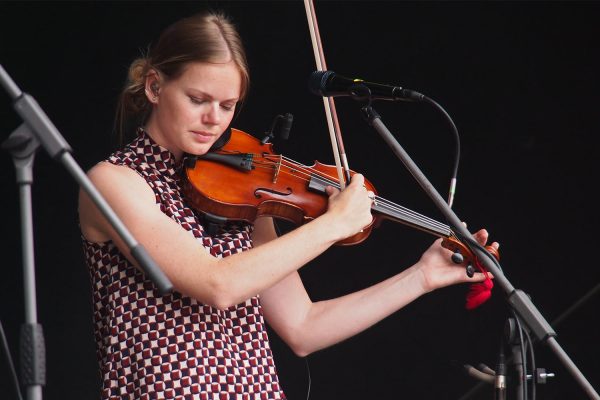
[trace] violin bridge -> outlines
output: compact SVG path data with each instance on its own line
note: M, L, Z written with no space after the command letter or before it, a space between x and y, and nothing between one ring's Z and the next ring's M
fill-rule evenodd
M282 160L282 155L279 155L279 159L276 165L274 174L273 178L272 183L276 183L280 171Z

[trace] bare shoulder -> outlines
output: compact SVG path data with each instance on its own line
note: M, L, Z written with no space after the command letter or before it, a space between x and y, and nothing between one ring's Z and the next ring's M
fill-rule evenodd
M116 165L106 162L100 162L88 171L87 176L111 207L122 219L129 210L137 209L141 211L146 207L153 207L155 203L154 194L144 179L129 167ZM110 232L108 232L108 223L89 196L81 189L79 195L79 218L83 235L92 242L104 242L110 239Z
M109 190L112 188L118 190L130 190L151 193L151 191L145 180L136 172L127 166L115 165L108 162L100 162L88 171L87 174L91 181L99 188Z
M215 304L216 293L221 293L221 289L215 290L211 280L215 270L214 266L218 259L212 256L197 238L172 218L163 212L157 203L154 192L143 177L129 167L117 166L104 162L89 170L88 176L137 243L142 246L167 275L178 291L210 304ZM98 209L86 193L80 192L79 214L82 233L87 240L97 243L111 241L133 265L139 266L128 245Z

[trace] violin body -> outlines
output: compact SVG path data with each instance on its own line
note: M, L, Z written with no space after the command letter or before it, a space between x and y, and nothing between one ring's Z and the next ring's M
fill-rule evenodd
M328 186L340 187L332 180L337 174L336 167L316 162L310 167L300 164L273 153L272 144L264 144L251 135L240 130L232 129L230 140L214 154L196 157L186 161L184 179L184 191L187 201L196 209L208 215L223 219L253 223L258 217L266 216L284 219L298 225L308 222L326 212L329 197L324 189ZM338 244L354 244L363 241L369 235L368 228ZM376 192L372 184L365 179L366 189Z
M336 167L316 162L310 167L274 153L270 143L264 144L252 135L237 129L232 129L230 139L219 150L200 156L186 157L183 189L187 200L191 206L217 222L238 221L253 223L258 217L265 216L284 219L298 225L302 225L326 213L328 203L327 186L338 188ZM374 217L371 224L355 235L336 243L340 245L352 245L360 243L366 239L374 226L378 226L382 219L387 219L405 224L444 238L441 245L455 253L459 253L467 260L472 260L474 256L465 244L455 238L449 227L436 221L375 195L372 211ZM376 195L376 189L366 178L363 185ZM485 247L498 260L500 254L491 246ZM356 172L350 171L351 176Z

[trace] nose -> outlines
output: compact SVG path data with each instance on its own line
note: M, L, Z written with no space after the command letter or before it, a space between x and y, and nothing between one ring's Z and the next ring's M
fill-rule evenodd
M220 106L218 102L211 102L203 114L203 121L205 124L216 125L220 124L221 121Z

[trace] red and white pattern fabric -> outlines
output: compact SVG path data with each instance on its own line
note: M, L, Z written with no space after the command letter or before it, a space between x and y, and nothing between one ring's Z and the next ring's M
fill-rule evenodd
M102 380L101 399L161 399L244 400L285 399L277 375L258 296L225 310L219 310L176 292L161 297L154 284L127 260L111 241L104 243L93 243L83 239L83 246L90 274L93 294L95 336ZM223 257L252 248L251 225L227 225L210 237L201 224L202 219L195 211L188 207L182 197L180 178L174 156L156 143L141 129L136 139L122 150L114 153L107 162L132 168L145 179L155 193L157 206L192 235L215 257Z

